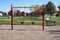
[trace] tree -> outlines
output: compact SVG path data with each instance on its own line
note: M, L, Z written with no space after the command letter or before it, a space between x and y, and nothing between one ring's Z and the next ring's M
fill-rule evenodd
M21 16L25 16L25 12L24 11L20 12L22 13Z
M49 0L48 5L47 3L45 9L47 10L45 11L47 15L48 13L50 16L56 12L56 9L54 4L50 1Z
M9 16L13 15L11 13L11 9L8 13Z
M40 16L42 13L42 6L36 5L31 6L33 7L37 7L35 8L31 8L32 12L31 12L33 16Z
M1 13L4 15L2 16L7 16L7 13L5 12Z

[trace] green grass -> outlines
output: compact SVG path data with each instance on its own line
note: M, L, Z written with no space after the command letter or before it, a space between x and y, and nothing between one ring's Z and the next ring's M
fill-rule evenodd
M22 24L19 22L24 21L40 21L37 23L38 22L34 22L35 25L40 25L41 24L40 20L41 22L41 18L29 17L14 17L14 24ZM26 25L33 24L30 22L24 22L24 24L28 24Z
M42 25L42 17L34 18L36 17L14 17L14 24L16 25L20 25L21 24L20 21L40 21L38 22L34 22L35 25ZM11 20L7 18L9 17L5 16L4 17L0 17L0 24L11 24ZM51 20L55 20L56 21L56 25L60 25L60 18L58 17L51 16ZM29 22L24 22L25 26L26 24L29 25L33 23ZM45 16L45 18L46 18L46 17ZM46 25L46 24L45 23L45 25Z

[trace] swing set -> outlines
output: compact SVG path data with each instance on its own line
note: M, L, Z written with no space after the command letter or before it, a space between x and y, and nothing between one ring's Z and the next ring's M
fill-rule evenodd
M37 7L25 6L15 6L11 5L11 30L13 30L13 24L14 26L13 21L13 8L37 8ZM42 30L44 30L44 6L43 4L42 13Z

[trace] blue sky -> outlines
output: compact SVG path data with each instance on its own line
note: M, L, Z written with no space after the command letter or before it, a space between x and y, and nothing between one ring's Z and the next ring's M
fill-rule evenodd
M0 11L8 12L10 9L10 5L13 4L15 6L26 6L37 5L41 5L49 3L48 2L48 1L52 1L55 5L57 9L58 4L59 6L60 0L4 0L0 0ZM20 10L27 11L28 11L28 9L22 9Z

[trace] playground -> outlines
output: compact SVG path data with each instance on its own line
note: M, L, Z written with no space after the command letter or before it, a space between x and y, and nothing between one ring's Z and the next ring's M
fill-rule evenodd
M12 2L8 1L9 3L4 4L6 5L6 9L1 9L3 11L0 11L0 15L1 13L0 18L0 40L60 40L60 5L58 2L57 3L57 4L55 4L54 6L55 1L45 1L49 3L45 4L47 3L43 3L45 2L41 0L42 2L37 1L39 2L36 1L38 0L35 0L35 4L34 1L30 0L32 1L25 1L25 2L21 0L20 0L19 4L18 1L16 1L14 2L13 0L11 1ZM5 10L7 12L2 12ZM2 6L5 8L4 5ZM42 3L44 4L39 4ZM59 5L57 5L58 3L59 4ZM5 3L4 1L3 3ZM40 5L37 5L38 4Z
M47 26L46 28L46 25L44 30L45 31L43 31L41 26L39 25L14 25L14 30L11 30L11 29L10 25L0 25L0 40L60 40L60 26Z
M33 24L37 25L41 25L42 26L42 30L44 30L44 26L47 25L51 25L49 24L54 25L56 25L56 22L59 26L60 24L58 23L60 23L59 19L60 21L59 17L51 16L52 18L50 20L46 20L46 18L49 16L45 16L45 8L43 4L42 7L42 8L41 7L41 6L13 6L11 3L11 10L7 13L10 14L6 17L7 16L3 17L0 17L1 21L0 19L1 23L0 21L1 26L3 24L11 25L11 29L13 30L14 29L14 25L21 25L19 24L24 25L22 24L26 25L24 24L29 25L33 25ZM13 8L14 9L15 8L37 8L41 8L41 13L43 13L39 16L34 16L36 17L30 16L31 17L27 16L14 16ZM18 13L20 12L19 10ZM23 11L22 13L24 13ZM19 13L19 15L20 15L20 14ZM35 13L35 15L36 15L36 14ZM9 16L10 16L10 17L9 18ZM2 20L3 20L3 21L2 22Z

